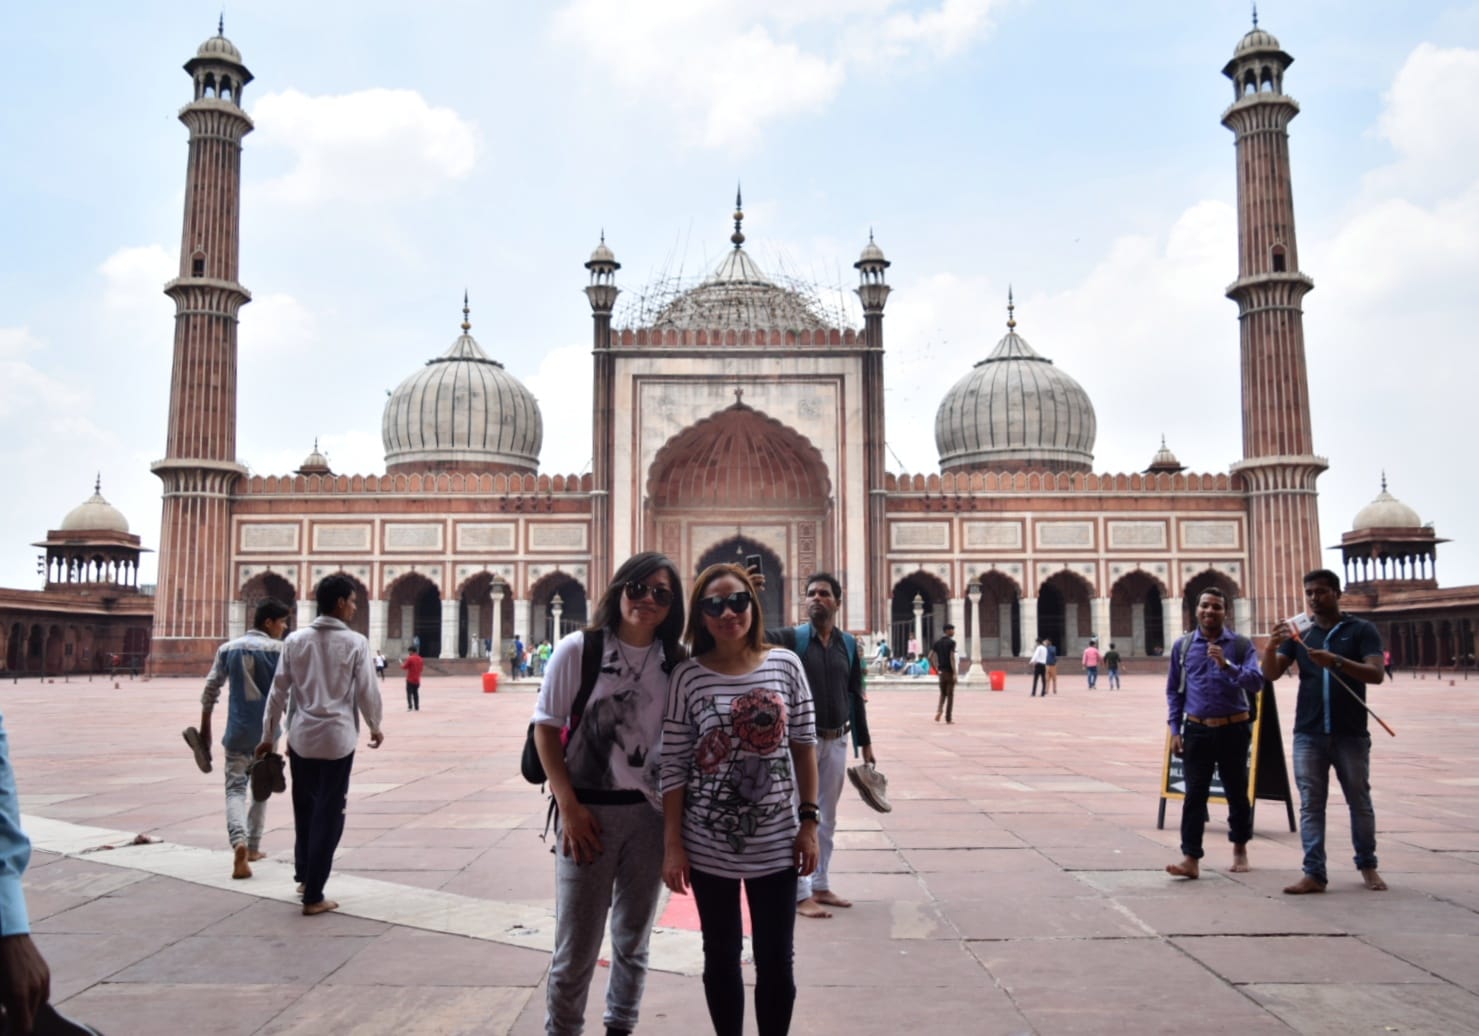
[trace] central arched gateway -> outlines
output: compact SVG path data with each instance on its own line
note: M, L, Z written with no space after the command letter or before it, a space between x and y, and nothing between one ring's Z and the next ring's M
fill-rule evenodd
M836 555L831 521L832 481L818 449L801 434L739 401L673 436L656 454L646 483L645 540L669 555L690 578L704 562L722 554L724 560L743 561L746 544L766 558L767 597L772 597L766 620L774 625L793 620L804 591L801 581L810 573L829 567Z

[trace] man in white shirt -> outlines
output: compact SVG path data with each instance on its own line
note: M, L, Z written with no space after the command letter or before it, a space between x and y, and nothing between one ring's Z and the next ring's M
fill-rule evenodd
M356 584L347 576L337 573L322 580L315 591L319 616L309 627L295 631L285 641L268 705L264 739L255 752L259 758L273 749L278 724L291 703L294 711L287 742L295 824L295 868L303 898L303 913L310 916L334 910L339 904L325 898L323 891L343 829L348 789L360 716L370 728L370 748L378 748L384 739L381 731L382 703L367 639L347 626L356 614Z
M1029 696L1036 696L1040 679L1042 684L1042 695L1046 697L1048 689L1047 667L1048 657L1047 641L1039 641L1030 659L1033 675L1032 692Z

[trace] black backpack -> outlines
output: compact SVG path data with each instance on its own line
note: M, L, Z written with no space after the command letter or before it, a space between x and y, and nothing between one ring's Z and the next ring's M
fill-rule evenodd
M1178 639L1173 649L1178 658L1181 672L1180 693L1184 702L1186 691L1186 662L1192 637L1190 633ZM1229 660L1240 669L1253 647L1250 639L1240 634L1235 634L1233 649L1233 657ZM1250 719L1256 719L1258 697L1256 693L1250 696L1244 690L1243 697Z
M584 633L581 668L581 681L577 695L572 705L569 721L562 732L562 743L568 744L569 738L578 724L599 675L604 644L603 631L598 630ZM544 784L547 777L534 743L535 722L530 721L521 758L521 773L530 784Z

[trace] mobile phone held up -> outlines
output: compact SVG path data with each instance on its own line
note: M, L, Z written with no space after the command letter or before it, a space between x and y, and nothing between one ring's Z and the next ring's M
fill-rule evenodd
M745 557L744 564L747 571L753 574L763 574L762 559L761 555L757 554L750 554Z

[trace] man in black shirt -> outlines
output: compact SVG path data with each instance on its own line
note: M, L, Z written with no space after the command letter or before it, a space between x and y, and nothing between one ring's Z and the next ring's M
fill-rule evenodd
M953 638L954 626L948 623L944 626L944 635L935 642L930 649L929 660L938 675L940 694L935 720L939 721L943 712L946 724L953 723L953 696L956 680L956 668L957 646Z
M828 907L844 908L853 905L830 889L828 870L834 843L837 810L846 776L848 720L865 762L874 763L863 693L863 662L858 656L855 640L835 627L840 601L840 583L830 573L817 573L809 577L804 587L810 627L799 637L797 627L767 630L766 641L798 652L814 701L821 821L819 826L820 858L815 873L797 880L797 911L800 916L818 918L832 917Z

